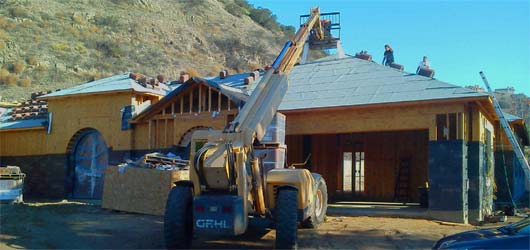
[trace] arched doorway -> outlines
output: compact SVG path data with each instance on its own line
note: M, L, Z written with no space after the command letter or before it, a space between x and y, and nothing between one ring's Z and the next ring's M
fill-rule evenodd
M102 135L96 129L83 129L74 135L69 146L69 169L71 181L71 197L77 199L101 199L103 190L103 183L105 170L108 164L109 154L107 146Z

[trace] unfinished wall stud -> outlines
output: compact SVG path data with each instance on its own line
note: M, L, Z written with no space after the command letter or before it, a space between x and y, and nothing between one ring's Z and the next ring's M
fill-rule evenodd
M211 107L212 107L211 103L212 99L211 87L209 87L208 90L208 112L211 112Z
M221 110L221 102L222 94L219 90L218 95L218 112L222 111Z
M183 115L184 109L183 111L184 105L184 100L182 97L180 100L180 114Z
M202 109L202 85L199 85L198 94L198 109L197 109L199 114L201 113Z
M148 146L149 151L152 147L152 128L153 124L152 120L149 120L148 127L148 139L147 137L148 145Z
M164 134L164 143L163 147L167 147L167 136L168 120L166 119L164 119L165 123Z
M193 104L193 88L190 92L189 97L189 113L192 114Z

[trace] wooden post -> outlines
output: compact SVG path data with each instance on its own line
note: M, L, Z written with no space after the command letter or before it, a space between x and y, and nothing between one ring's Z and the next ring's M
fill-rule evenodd
M231 109L231 100L228 96L227 99L227 108L229 112Z
M464 126L465 123L464 114L460 112L458 113L457 114L457 139L462 140L464 139L464 133L465 135Z
M151 149L152 141L151 143L152 137L152 120L149 120L148 129L148 149Z
M159 144L158 132L159 130L159 120L157 119L156 118L155 123L154 144L154 148L157 148Z
M171 115L174 116L175 112L175 103L171 103Z
M193 104L193 88L190 92L189 101L189 107L190 105L189 109L189 113L192 114Z
M176 141L176 136L177 126L177 122L176 118L173 118L173 137L172 135L173 139L173 143L175 146L177 142Z
M218 95L218 112L222 111L221 110L221 102L222 94L219 90Z
M181 96L180 101L180 114L183 115L183 100L184 100Z
M196 109L199 111L199 115L201 113L202 99L202 85L199 85L199 105L198 103L199 107Z
M429 128L429 140L432 141L436 141L437 139L437 130L436 115L433 115L433 119L432 117Z
M212 99L211 96L211 87L209 87L208 90L208 112L211 112L211 105L212 107L211 103Z
M167 133L168 121L169 120L165 119L165 123L164 134L164 147L167 147Z

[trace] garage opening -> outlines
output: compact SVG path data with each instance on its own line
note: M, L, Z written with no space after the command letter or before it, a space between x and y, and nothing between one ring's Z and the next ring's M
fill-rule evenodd
M413 131L395 131L362 133L302 135L287 135L286 142L289 151L287 160L289 164L303 162L306 157L311 154L310 164L306 166L310 171L322 174L326 180L329 194L335 200L362 201L395 202L420 202L420 196L418 188L424 186L428 179L428 130L415 130Z

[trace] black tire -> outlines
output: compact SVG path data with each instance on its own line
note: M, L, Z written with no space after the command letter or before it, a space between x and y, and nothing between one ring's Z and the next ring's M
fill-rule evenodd
M294 189L290 188L283 188L278 191L278 196L276 204L275 212L276 230L276 234L275 249L297 249L297 242L298 220L297 216L298 212L298 204L297 195L298 191Z
M192 190L191 186L185 185L178 185L172 188L168 197L164 218L164 235L165 245L167 249L187 249L191 247L193 232L192 195Z
M320 177L317 189L315 195L315 201L313 204L313 210L311 216L302 222L302 227L307 228L316 228L322 224L325 221L327 209L328 203L327 205L328 200L327 187L325 180Z

